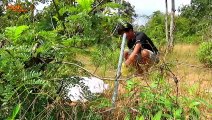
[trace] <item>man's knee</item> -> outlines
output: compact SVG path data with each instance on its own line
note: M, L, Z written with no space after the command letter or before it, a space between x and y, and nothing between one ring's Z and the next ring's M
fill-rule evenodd
M142 58L147 58L145 59L149 58L150 54L148 50L146 49L145 49L141 51L141 54Z
M158 63L159 61L158 55L149 50L146 49L142 50L142 54L141 52L142 58L142 62L145 64Z

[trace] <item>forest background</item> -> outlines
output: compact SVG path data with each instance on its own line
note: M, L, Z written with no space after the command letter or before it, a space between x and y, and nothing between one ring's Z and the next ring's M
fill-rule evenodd
M41 0L23 1L17 0L14 5L9 4L12 1L3 0L0 9L0 106L0 119L70 119L136 119L140 120L147 119L152 119L156 120L165 119L211 119L212 113L212 81L212 33L212 4L211 0L192 0L189 5L183 6L179 9L181 14L175 16L174 27L174 46L172 50L166 53L167 43L165 31L165 18L166 14L160 11L155 11L152 15L148 16L149 20L145 25L134 25L136 30L145 32L153 41L159 49L161 61L148 72L144 74L142 78L138 77L120 80L119 92L115 110L111 108L111 101L113 90L113 80L110 79L115 77L120 50L121 39L114 30L117 23L121 19L132 23L137 16L133 7L130 3L126 2L118 5L118 1L102 0L54 0L41 12L34 14L34 8L38 2L50 2L46 0ZM70 105L70 102L64 99L64 94L58 91L62 81L73 83L77 81L71 80L70 76L92 76L95 75L103 78L110 85L110 89L102 95L97 97L89 102L84 104ZM110 9L120 9L119 15Z

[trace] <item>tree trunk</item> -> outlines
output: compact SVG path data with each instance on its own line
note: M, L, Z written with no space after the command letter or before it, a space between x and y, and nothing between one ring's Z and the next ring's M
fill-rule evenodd
M34 7L35 8L34 4L34 0L32 0L31 3L30 7L31 13L31 20L33 24L34 22L34 9L35 11Z
M168 27L168 7L167 0L165 0L166 11L165 20L165 24L166 30L165 28L166 36L166 41L168 45L169 42L169 37L168 30L169 32Z
M64 32L66 32L66 27L63 20L61 20L61 17L59 13L59 9L57 7L55 0L52 0L54 6L59 19L60 20L62 21L62 24Z
M172 3L171 16L170 30L170 40L168 46L169 51L171 51L173 49L174 45L174 38L173 34L174 30L174 23L175 9L175 0L172 0L171 3Z

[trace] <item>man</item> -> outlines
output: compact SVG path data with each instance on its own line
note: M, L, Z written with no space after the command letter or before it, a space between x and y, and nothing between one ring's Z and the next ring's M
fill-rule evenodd
M158 58L157 53L158 55L158 50L155 46L151 40L145 33L141 32L136 32L133 30L133 26L129 23L124 23L121 25L119 25L118 30L118 34L121 35L126 34L127 41L127 45L129 49L129 51L126 51L124 52L125 64L128 68L128 66L133 66L137 69L137 73L140 74L143 72L143 68L141 68L140 64L143 64L148 66L153 64L154 63L158 63Z

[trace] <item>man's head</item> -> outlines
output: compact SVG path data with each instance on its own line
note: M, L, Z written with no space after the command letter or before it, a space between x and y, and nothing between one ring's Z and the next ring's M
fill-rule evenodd
M128 40L130 40L134 38L134 34L133 27L130 23L123 23L119 25L118 28L118 33L119 35L123 35L125 33Z

